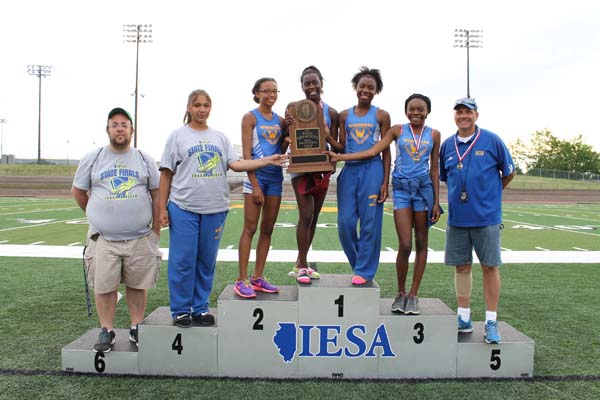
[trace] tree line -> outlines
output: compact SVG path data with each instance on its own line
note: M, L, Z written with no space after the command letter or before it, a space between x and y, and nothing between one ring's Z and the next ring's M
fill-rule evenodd
M593 147L584 143L581 134L570 140L562 140L553 135L549 128L537 131L531 135L528 141L518 139L508 146L515 162L518 172L522 173L524 168L527 171L539 168L544 169L552 169L572 172L600 174L600 153L594 151Z

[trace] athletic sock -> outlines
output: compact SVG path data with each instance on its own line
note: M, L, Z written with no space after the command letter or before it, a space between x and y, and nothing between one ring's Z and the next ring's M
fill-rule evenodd
M489 321L496 321L497 319L497 312L493 311L486 311L486 323Z
M464 308L458 307L457 312L458 314L461 318L465 322L470 320L470 308Z

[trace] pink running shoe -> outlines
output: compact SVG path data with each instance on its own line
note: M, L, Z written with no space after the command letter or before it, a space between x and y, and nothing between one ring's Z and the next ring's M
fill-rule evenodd
M311 283L311 279L309 273L308 268L302 268L298 271L296 279L299 284L309 284Z

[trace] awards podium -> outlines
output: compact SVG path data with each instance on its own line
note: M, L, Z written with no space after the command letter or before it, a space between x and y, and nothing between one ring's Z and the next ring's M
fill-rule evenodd
M100 329L92 329L62 349L62 367L64 371L89 373L217 377L368 379L445 378L479 377L496 378L533 378L534 341L505 322L498 322L503 343L494 345L484 343L482 322L474 322L474 333L458 335L456 313L437 298L420 298L420 315L393 314L390 310L393 298L380 298L380 290L376 280L359 287L351 285L351 274L322 274L320 280L313 280L311 285L280 286L279 294L258 293L255 299L242 299L234 294L232 285L228 285L220 295L216 309L210 311L217 317L215 326L194 326L182 329L173 325L168 307L158 307L139 326L139 348L128 341L128 330L117 330L117 340L111 352L105 354L92 352Z

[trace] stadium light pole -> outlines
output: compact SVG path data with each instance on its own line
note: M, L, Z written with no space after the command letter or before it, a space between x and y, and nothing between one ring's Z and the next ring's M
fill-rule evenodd
M3 128L4 124L8 123L8 120L1 118L0 121L0 157L4 154L3 151Z
M483 48L483 30L465 29L455 29L454 37L455 39L454 43L454 47L462 48L466 48L467 62L467 97L471 98L470 93L470 54L469 52L470 48Z
M123 41L127 43L136 43L136 61L135 78L134 123L134 147L137 147L137 138L138 134L137 125L138 103L139 89L139 47L140 43L152 43L152 24L125 24L123 27Z
M41 97L42 77L50 76L51 72L52 66L44 65L28 65L28 74L30 75L37 76L39 80L39 86L38 95L39 99L38 104L38 144L37 163L41 165Z

